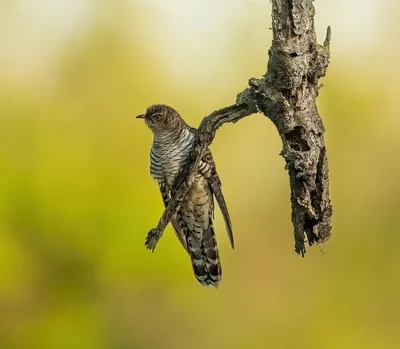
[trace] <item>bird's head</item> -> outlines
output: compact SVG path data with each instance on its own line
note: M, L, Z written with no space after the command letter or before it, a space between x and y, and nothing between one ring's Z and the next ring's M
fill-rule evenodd
M164 134L173 133L179 131L184 127L185 123L176 110L166 105L153 105L148 107L146 113L137 116L136 119L143 119L147 125L152 131L155 136Z

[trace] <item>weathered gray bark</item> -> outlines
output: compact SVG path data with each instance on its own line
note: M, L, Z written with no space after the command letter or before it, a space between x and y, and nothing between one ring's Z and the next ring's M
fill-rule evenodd
M282 139L283 147L281 154L285 160L290 179L292 212L296 252L304 256L306 241L310 245L324 242L330 238L332 209L329 196L328 161L323 137L324 127L316 106L316 100L320 87L317 82L325 75L329 62L330 27L323 45L317 43L313 20L315 12L312 0L272 0L272 21L273 39L269 54L268 72L260 79L251 78L249 82L250 87L238 95L236 104L213 113L203 120L199 128L195 147L192 152L192 160L180 176L174 186L173 197L163 214L157 227L149 232L146 241L147 248L154 250L156 244L192 183L200 161L206 148L211 144L217 129L226 122L235 122L248 115L260 111L274 123Z

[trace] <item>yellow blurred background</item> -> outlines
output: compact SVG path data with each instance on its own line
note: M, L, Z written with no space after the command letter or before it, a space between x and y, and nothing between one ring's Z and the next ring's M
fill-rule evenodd
M156 184L149 175L149 152L153 136L143 123L133 118L151 104L164 103L175 107L192 126L197 126L204 116L235 101L236 95L246 87L248 78L264 75L271 38L270 3L266 0L112 0L1 0L0 5L0 349L80 349L281 348L400 348L400 252L399 209L400 205L398 87L400 73L398 68L400 3L393 1L315 1L318 41L323 42L326 25L332 25L332 59L317 103L326 127L334 215L332 239L326 244L308 249L305 259L295 254L290 217L289 186L283 158L278 156L282 145L272 122L259 114L220 129L212 147L232 217L237 248L231 251L220 212L215 218L224 276L219 290L202 288L192 276L191 264L169 226L153 255L143 247L148 230L155 226L164 208Z

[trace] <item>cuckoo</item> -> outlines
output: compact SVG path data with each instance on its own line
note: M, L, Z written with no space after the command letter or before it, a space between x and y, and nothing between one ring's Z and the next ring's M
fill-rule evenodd
M221 184L211 152L208 148L201 161L192 185L182 201L176 213L171 221L177 238L190 256L195 277L202 285L207 286L211 285L217 287L221 279L222 272L218 249L213 225L214 211L214 197L220 207L225 223L231 245L234 249L234 241L230 217L221 188ZM194 145L197 130L188 125L175 109L165 105L151 105L144 114L137 116L138 120L142 118L153 133L153 143L150 154L150 174L158 183L165 207L171 199L171 191L178 176L189 160L190 153Z

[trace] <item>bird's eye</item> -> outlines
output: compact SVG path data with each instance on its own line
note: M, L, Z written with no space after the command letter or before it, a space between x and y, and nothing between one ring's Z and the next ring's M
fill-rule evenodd
M156 121L160 121L161 117L159 114L157 114L153 116L153 120Z

